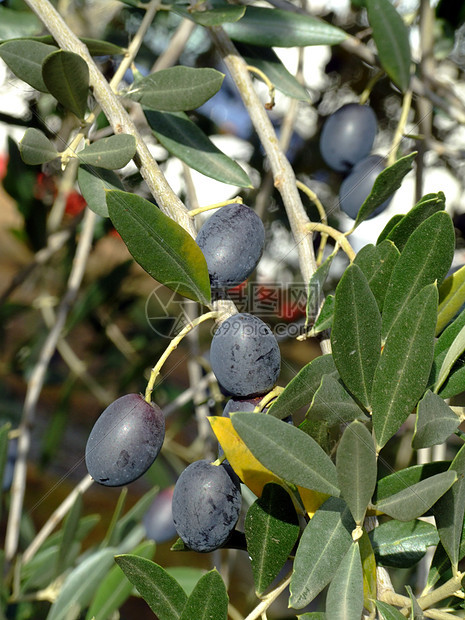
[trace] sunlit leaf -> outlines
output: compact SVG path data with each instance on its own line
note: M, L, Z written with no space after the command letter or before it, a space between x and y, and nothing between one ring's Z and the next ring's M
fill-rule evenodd
M308 90L288 71L272 48L253 45L246 45L237 43L237 49L248 64L261 70L270 80L276 89L288 96L298 100L310 102L310 96Z
M108 210L113 224L123 239L135 260L156 280L182 295L203 303L208 303L210 299L210 283L205 258L194 240L182 227L160 211L154 204L137 195L111 189L106 195Z
M350 547L337 569L329 586L326 601L326 613L329 618L336 620L349 620L361 617L363 609L363 580L362 565L360 555L359 545L355 542Z
M297 549L294 564L294 569L291 580L289 605L296 609L301 609L310 603L323 589L330 582L342 559L352 545L351 533L355 526L345 502L338 498L329 498L317 511L304 530Z
M436 282L440 283L447 274L453 257L455 245L455 237L454 228L450 216L443 211L434 214L424 221L418 227L410 236L392 272L385 299L383 310L382 325L383 337L386 337L399 315L409 302L424 286Z
M452 410L441 397L428 390L418 405L414 436L412 440L412 448L417 449L424 448L443 443L458 427L460 423L460 419Z
M438 319L436 333L439 334L457 314L465 303L465 265L464 265L444 280L439 289L439 296Z
M267 414L259 413L234 413L231 418L234 427L256 458L265 466L278 476L288 482L313 490L337 496L339 492L337 481L336 469L332 461L319 445L314 440L301 430Z
M447 471L430 477L402 490L395 494L378 501L376 505L377 510L386 514L400 521L410 521L422 515L436 503L457 480L457 475L455 471Z
M372 417L377 447L381 449L399 429L422 396L427 386L433 360L434 344L434 334L437 312L437 290L435 284L427 286L404 306L388 336L374 376L372 396Z
M388 283L391 277L392 271L400 255L395 245L390 240L385 240L375 246L371 244L365 245L357 254L354 263L358 265L364 274L372 291L378 305L379 310L382 311Z
M354 421L345 428L337 450L336 464L339 486L341 490L341 495L346 502L357 525L361 525L363 521L367 507L370 502L376 485L377 475L377 461L375 448L372 435L365 425L358 421Z
M360 401L364 406L368 407L370 403L372 381L381 351L381 318L375 298L361 269L357 265L353 264L346 269L336 289L334 314L331 335L332 352L335 364L342 379L347 387Z
M329 375L337 375L337 371L333 359L331 355L324 355L316 358L304 366L288 384L284 390L274 402L269 409L269 414L273 416L281 419L294 414L302 407L310 404L315 394L319 387L323 377Z
M438 544L439 540L438 534L434 525L420 520L414 520L405 522L390 520L379 525L372 530L369 535L377 560L381 565L400 568L409 568L418 562L425 554L428 548Z
M400 219L390 231L386 238L393 242L401 253L404 248L406 243L411 234L416 230L421 223L437 212L445 209L445 196L441 191L436 194L427 194L405 215L400 217Z
M213 569L201 577L187 601L179 619L182 620L191 620L194 618L197 620L227 620L228 614L228 605L229 601L228 596L224 582L217 570Z
M86 620L106 620L112 617L112 614L119 609L130 596L133 590L133 585L125 576L120 567L116 565L112 567L100 584L86 615ZM155 552L155 543L152 541L143 541L132 553L151 560Z
M416 155L416 151L399 159L393 164L385 169L379 174L374 183L371 192L362 205L359 210L354 225L354 229L365 220L386 200L400 187L403 179L411 169Z
M129 554L125 554L114 557L117 563L131 583L135 586L141 595L160 620L176 620L180 618L184 607L187 601L187 596L176 580L165 571L162 567L148 559Z
M220 151L200 128L187 117L183 112L175 113L146 110L145 115L154 134L159 141L169 152L185 162L188 166L209 177L225 183L242 187L252 187L250 180L244 170L233 160Z

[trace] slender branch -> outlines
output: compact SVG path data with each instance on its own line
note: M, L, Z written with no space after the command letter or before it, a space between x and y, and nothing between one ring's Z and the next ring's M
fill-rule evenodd
M274 184L280 193L283 200L292 233L298 250L300 267L304 280L308 282L316 269L316 264L313 246L313 236L307 226L309 220L302 203L296 184L295 174L288 160L280 147L275 131L268 115L254 89L246 64L222 28L218 26L210 29L211 35L237 87L267 156L274 179ZM320 343L323 353L330 352L326 340Z
M317 231L327 234L332 237L346 254L351 262L355 259L356 254L352 247L348 241L345 234L332 227L319 222L309 222L307 225L308 230Z
M136 140L137 153L136 157L140 172L146 182L160 209L178 223L195 238L195 229L185 206L172 190L141 136L136 126L118 98L114 94L109 84L95 63L87 48L71 30L60 15L48 0L25 0L46 27L62 49L78 54L85 60L89 68L89 81L95 97L116 134L125 133L133 135Z
M26 564L35 554L43 543L68 512L74 504L78 496L86 491L94 482L90 475L86 474L79 484L76 485L71 492L51 515L25 551L21 559L21 564Z
M50 361L65 323L69 310L78 292L84 273L93 238L94 227L97 216L87 208L83 221L83 227L66 290L57 312L56 321L52 329L49 333L42 348L38 361L33 370L28 384L21 422L19 426L20 434L18 442L18 455L14 473L11 491L11 501L5 541L5 555L7 561L11 561L16 552L19 536L19 528L25 491L27 459L31 440L31 432L34 421L37 404L45 379L46 372Z
M150 403L153 389L157 378L165 361L166 361L173 350L175 350L184 337L195 327L206 320L219 318L219 313L215 311L209 312L201 316L189 323L181 330L179 334L172 339L169 345L159 359L157 363L152 369L149 381L146 388L145 395L145 400Z
M411 106L412 96L412 90L408 89L404 95L400 118L392 141L387 164L389 166L395 163L400 144L404 136L406 123Z
M261 602L256 607L244 620L255 620L261 616L270 606L278 597L285 589L289 585L291 578L291 572L281 581L275 589L265 596Z

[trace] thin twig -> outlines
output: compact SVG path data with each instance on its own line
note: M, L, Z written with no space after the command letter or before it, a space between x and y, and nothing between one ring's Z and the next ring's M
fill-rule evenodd
M296 184L295 174L288 160L279 145L275 131L266 111L255 91L244 59L240 56L229 38L221 27L214 27L210 29L211 35L237 87L267 156L273 175L275 186L281 194L291 229L298 251L300 268L305 281L309 281L316 269L316 264L313 246L313 236L307 226L309 220L302 203ZM324 340L320 344L324 353L329 352L329 345Z
M65 295L64 295L57 311L56 322L48 334L37 362L33 370L28 384L21 422L19 426L18 453L11 490L11 501L5 541L5 555L7 561L11 561L16 552L19 536L19 528L25 491L27 460L31 438L31 432L40 395L45 379L45 375L70 309L75 299L83 277L92 242L95 223L97 216L87 208L83 221L83 225Z
M21 564L26 564L35 554L43 543L68 512L74 504L78 496L86 491L94 482L90 475L86 474L79 484L76 485L71 492L60 505L50 516L25 551L21 559Z
M262 601L255 608L244 620L255 620L261 616L278 597L285 589L289 585L291 578L291 572L280 582L276 588L265 596L264 596Z

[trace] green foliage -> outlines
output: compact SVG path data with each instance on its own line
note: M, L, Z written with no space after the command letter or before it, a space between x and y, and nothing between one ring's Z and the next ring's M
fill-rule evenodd
M285 489L274 483L270 483L265 486L261 497L248 510L245 522L245 532L247 543L247 548L251 558L252 569L254 576L255 589L258 595L262 594L268 587L279 573L296 543L299 533L298 519L291 498Z
M333 45L339 43L345 39L346 35L342 30L306 15L301 15L278 9L270 9L262 7L248 6L243 17L235 23L225 24L225 31L234 41L268 47L287 47L328 44Z
M432 118L441 113L452 126L461 108L446 86L427 80L427 64L418 71L409 47L410 25L388 0L353 0L350 24L329 14L318 19L301 9L234 5L215 0L211 6L163 5L149 25L143 15L154 3L127 0L96 20L94 3L74 3L82 30L95 19L95 38L79 37L96 62L90 67L75 39L57 32L39 7L36 15L20 0L0 4L0 58L26 87L32 120L1 116L26 130L18 146L10 137L5 190L17 204L20 224L7 233L24 253L10 262L22 266L2 295L5 385L0 394L0 410L9 423L0 425L0 479L4 478L1 509L7 532L17 529L21 554L0 550L4 579L0 592L0 618L102 619L117 617L133 596L141 596L159 620L226 620L230 615L274 618L271 604L280 595L298 619L359 620L366 613L385 619L453 616L463 603L461 562L465 556L465 449L462 430L465 377L465 267L456 264L462 240L441 190L416 199L391 218L376 240L351 253L351 236L400 186L415 164L418 197L430 140L412 153L406 140L391 142L398 159L379 175L343 240L338 210L325 212L330 226L319 226L315 265L304 212L296 202L295 176L309 185L309 220L326 222L316 188L328 207L342 179L332 171L328 182L313 148L321 121L343 90L373 107L384 133L409 113L411 88L416 121L420 117L419 97L432 101ZM224 398L210 373L207 326L183 342L163 343L202 312L192 301L233 319L247 285L211 293L206 259L190 233L201 224L193 218L189 233L182 225L188 209L199 207L190 168L224 185L263 216L267 235L290 228L290 248L299 247L300 270L265 243L265 258L274 260L278 279L305 283L305 314L288 321L284 305L266 319L273 329L289 328L280 342L283 365L279 386L269 394L253 394L244 411L221 417ZM140 393L153 364L154 396L167 415L167 439L157 464L131 493L125 488L104 515L86 515L87 505L80 492L49 518L56 531L48 536L40 529L48 497L60 485L48 484L48 472L59 472L68 434L78 443L96 400L106 405L128 386ZM154 485L140 498L144 484L171 485L187 463L216 453L203 423L206 410L231 468L242 479L242 514L221 550L197 559L180 538L169 550L181 565L165 568L167 549L148 540L142 522L160 488ZM326 72L342 67L331 93L291 72L278 48L335 45ZM38 473L24 454L14 455L16 436L29 433L42 406L51 418L45 438L39 437L43 469ZM275 111L253 98L244 70L280 91ZM246 168L216 147L212 135L234 132L241 138ZM435 549L425 591L415 599L417 566L431 546ZM234 549L240 567L249 560L256 595L242 591L229 550ZM22 484L43 476L47 489L16 507ZM196 25L191 38L171 61L166 51L189 21ZM416 465L416 449L444 448L442 460ZM125 69L121 91L101 83L120 61ZM377 567L388 567L397 592L379 589ZM68 204L78 188L91 211L76 215ZM157 361L166 345L179 350L160 375ZM12 461L20 462L28 477L9 488ZM171 195L172 169L178 158L185 174ZM436 157L441 161L444 127L435 122ZM288 128L294 129L288 153L293 172L278 147L278 137L285 152ZM159 167L141 160L154 141ZM438 44L448 43L439 19L433 28ZM304 334L295 341L291 330L301 318ZM24 414L16 395L26 383ZM410 22L424 30L424 10ZM190 390L181 371L188 359ZM131 254L111 233L113 224ZM296 104L304 121L291 119ZM441 60L434 48L432 58L440 72ZM28 301L8 302L14 292ZM339 260L342 245L351 263ZM236 43L237 57L229 46L228 36ZM316 611L299 614L310 603ZM314 115L313 135L306 125ZM17 526L6 522L16 512ZM397 136L408 132L401 121ZM180 217L179 199L187 204ZM228 70L234 83L223 82ZM218 50L227 63L218 65ZM159 62L175 65L157 70Z
M136 261L155 279L188 298L208 303L210 296L210 287L206 263L202 253L191 237L182 227L166 216L152 203L136 195L116 190L109 190L106 195L107 205L110 217L115 227L122 237Z
M411 63L411 57L408 28L389 0L365 0L368 18L370 25L373 30L373 38L376 44L381 63L391 79L404 93L410 85Z
M175 112L195 109L200 106L213 96L220 88L225 75L213 69L203 68L198 69L178 66L163 70L136 81L131 89L125 93L126 97L138 102L146 109L151 110Z
M48 91L67 109L76 115L79 119L83 119L87 108L87 99L89 92L89 70L87 64L78 54L61 50L49 54L44 60L42 64L42 77Z
M183 112L161 112L146 110L145 115L154 134L162 145L171 153L186 163L192 168L210 177L222 182L243 187L250 187L250 181L247 175L239 165L219 150L197 125L190 120Z

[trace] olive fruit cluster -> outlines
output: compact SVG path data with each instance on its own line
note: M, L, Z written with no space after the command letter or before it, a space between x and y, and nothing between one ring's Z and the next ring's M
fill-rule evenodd
M128 394L119 398L109 405L98 418L92 429L87 441L85 453L86 466L91 477L97 482L106 486L121 486L132 482L144 474L158 456L164 440L165 430L165 423L164 416L160 408L155 404L146 402L140 394Z
M323 127L320 137L320 152L327 165L336 171L347 175L341 184L339 196L341 209L354 220L361 206L370 193L376 178L384 168L384 159L378 155L370 155L377 130L377 123L375 113L371 107L354 103L350 103L343 106L327 118ZM390 197L372 213L371 218L382 212L389 205Z

